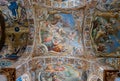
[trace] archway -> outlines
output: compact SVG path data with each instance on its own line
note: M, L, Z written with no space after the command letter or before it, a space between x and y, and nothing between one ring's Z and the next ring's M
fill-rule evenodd
M102 79L98 76L100 75L92 75L94 74L90 75L87 81L102 81Z

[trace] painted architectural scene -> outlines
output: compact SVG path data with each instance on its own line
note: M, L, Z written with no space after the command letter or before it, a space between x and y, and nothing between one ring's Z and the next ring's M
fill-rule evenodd
M120 0L0 0L0 81L120 81Z

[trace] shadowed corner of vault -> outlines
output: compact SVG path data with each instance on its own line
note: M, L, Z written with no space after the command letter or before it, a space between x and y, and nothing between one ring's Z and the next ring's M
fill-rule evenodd
M0 81L16 81L16 69L14 68L1 68L0 71Z

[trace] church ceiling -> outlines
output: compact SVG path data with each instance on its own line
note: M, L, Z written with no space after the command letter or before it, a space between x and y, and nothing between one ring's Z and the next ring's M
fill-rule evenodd
M108 67L113 68L111 69L116 69L120 68L120 26L119 28L120 22L120 1L118 0L60 0L0 0L0 67L4 68L7 67L11 67L16 68L17 72L16 73L17 81L25 81L25 77L27 81L31 80L35 81L36 76L38 81L49 81L56 78L61 81L77 81L81 80L86 81L90 74L100 76L95 79L101 78L101 75L103 71L99 68L105 66L101 69L109 69ZM35 71L37 75L34 76Z

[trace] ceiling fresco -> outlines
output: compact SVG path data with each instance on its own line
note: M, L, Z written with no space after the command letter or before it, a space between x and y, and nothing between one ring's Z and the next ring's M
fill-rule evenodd
M0 81L1 81L1 77L10 81L25 81L103 81L104 75L104 70L119 70L120 68L120 10L120 0L0 0Z
M55 9L50 11L48 10L45 11L45 8L43 13L45 13L44 15L38 15L41 20L40 24L41 28L40 33L41 41L44 46L46 50L52 54L58 54L56 53L61 54L62 52L62 55L76 55L81 54L82 56L83 49L83 45L81 40L82 36L81 34L82 32L82 26L81 28L83 21L83 13L82 9L79 13L79 11L74 12L73 10L73 12L67 11L59 11L55 10ZM42 17L46 16L45 15L46 14L47 17L43 19Z
M69 65L59 65L61 66L57 65L48 65L45 71L47 72L41 72L38 77L40 77L40 80L38 81L45 81L43 80L48 81L54 80L63 81L74 81L72 80L77 81L79 81L79 72L77 71Z
M94 14L92 27L91 34L93 45L94 49L95 47L96 54L97 56L110 57L119 57L120 55L120 31L119 27L120 23L120 14L118 10L119 3L120 2L116 3L116 7L114 4L109 5L108 3L108 5L107 4L103 7L105 9L96 9ZM108 9L108 7L109 7L111 8ZM106 7L106 5L107 5L108 6Z
M29 64L32 69L30 71L32 75L31 76L33 81L34 81L35 74L33 73L36 73L37 74L36 79L36 80L41 81L51 81L55 79L62 81L74 81L72 80L76 81L83 80L83 81L87 79L85 77L89 76L88 75L88 71L87 73L89 66L89 62L88 62L85 60L81 60L78 58L67 58L63 57L57 58L55 57L49 58L45 57L47 58L37 58L32 61L33 60L29 61ZM32 66L35 66L33 69ZM34 69L34 68L38 68L39 69Z
M60 12L62 13L58 13L50 14L49 15L46 21L43 22L46 23L47 26L45 30L45 27L42 27L41 32L42 43L47 46L48 50L48 51L63 52L68 52L68 54L71 54L73 51L74 53L78 51L82 53L82 44L80 40L81 39L79 35L77 35L81 33L78 33L77 24L75 27L76 21L73 16L72 14L67 14ZM77 22L79 22L78 20Z
M119 3L120 5L120 1L118 0L99 0L98 3L99 4L95 7L100 10L104 11L108 10L107 11L111 10L118 11L120 6Z
M1 2L0 0L0 4L1 20L1 40L2 38L1 43L2 43L1 46L0 58L3 58L11 60L17 60L22 54L23 53L25 52L27 45L32 45L32 41L34 41L30 38L32 38L33 27L31 23L34 23L31 20L31 13L30 9L28 12L28 6L25 6L25 2L22 0L2 0Z

